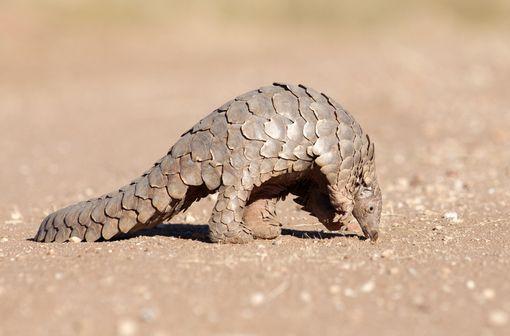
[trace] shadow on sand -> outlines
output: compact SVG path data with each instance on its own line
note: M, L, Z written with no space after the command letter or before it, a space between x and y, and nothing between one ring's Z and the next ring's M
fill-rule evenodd
M120 239L127 239L140 236L159 236L172 237L181 239L194 240L204 242L210 242L208 235L208 225L200 224L161 224L154 228L137 231L136 233L130 234L117 238ZM351 232L328 232L318 231L298 230L286 228L282 228L282 236L290 236L302 239L330 239L340 237L351 238L355 237L364 240L364 237L360 237L356 234Z
M198 241L206 243L210 243L208 235L208 225L202 224L161 224L156 227L149 229L143 229L133 233L123 234L109 241L117 241L129 239L141 236L146 236L151 237L155 236L172 237L182 239ZM357 238L361 240L365 240L365 238L351 232L331 232L304 230L299 230L286 228L282 228L282 236L290 236L302 239L330 239L339 237L350 238ZM35 242L34 237L30 237L26 240ZM105 242L102 238L97 242Z

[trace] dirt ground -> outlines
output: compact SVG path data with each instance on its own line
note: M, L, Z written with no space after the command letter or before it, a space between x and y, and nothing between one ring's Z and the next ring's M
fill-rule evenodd
M359 30L338 27L304 28L192 22L182 25L70 25L41 19L35 11L6 6L0 14L4 27L0 32L0 199L0 335L285 335L510 335L510 98L510 59L509 28L454 24L448 20L417 18L395 25ZM31 241L44 215L63 206L110 191L130 181L161 157L181 133L232 96L275 81L303 83L330 94L353 114L376 143L378 173L384 197L382 232L376 245L360 239L356 235L324 232L322 227L288 200L278 208L286 229L282 238L239 246L216 245L206 242L207 222L212 203L209 198L156 229L111 242L68 244L42 244Z

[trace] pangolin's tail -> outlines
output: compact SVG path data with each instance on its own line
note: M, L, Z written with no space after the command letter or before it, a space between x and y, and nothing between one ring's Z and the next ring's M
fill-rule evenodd
M101 238L108 240L120 234L134 231L143 228L150 228L160 223L186 208L194 201L203 196L202 188L186 184L180 173L179 159L174 159L171 155L167 155L151 169L136 180L117 191L89 201L81 202L59 210L47 216L43 221L35 238L38 242L63 242L69 240L78 240L95 241Z

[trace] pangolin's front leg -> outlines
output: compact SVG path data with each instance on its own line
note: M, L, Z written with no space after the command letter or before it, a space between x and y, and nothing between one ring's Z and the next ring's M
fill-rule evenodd
M247 200L250 192L241 188L237 188L233 186L220 186L218 193L218 197L209 221L209 234L211 241L225 243L246 243L253 239L250 229L245 226L243 222L243 214Z

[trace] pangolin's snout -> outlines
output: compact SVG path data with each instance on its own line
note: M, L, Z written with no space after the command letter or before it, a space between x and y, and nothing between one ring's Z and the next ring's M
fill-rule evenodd
M378 239L378 231L376 230L371 230L369 235L369 239L373 242L376 242Z
M378 230L374 229L371 229L370 226L365 225L361 223L359 223L362 230L364 234L364 236L372 242L376 242L378 240L378 236L379 236Z

